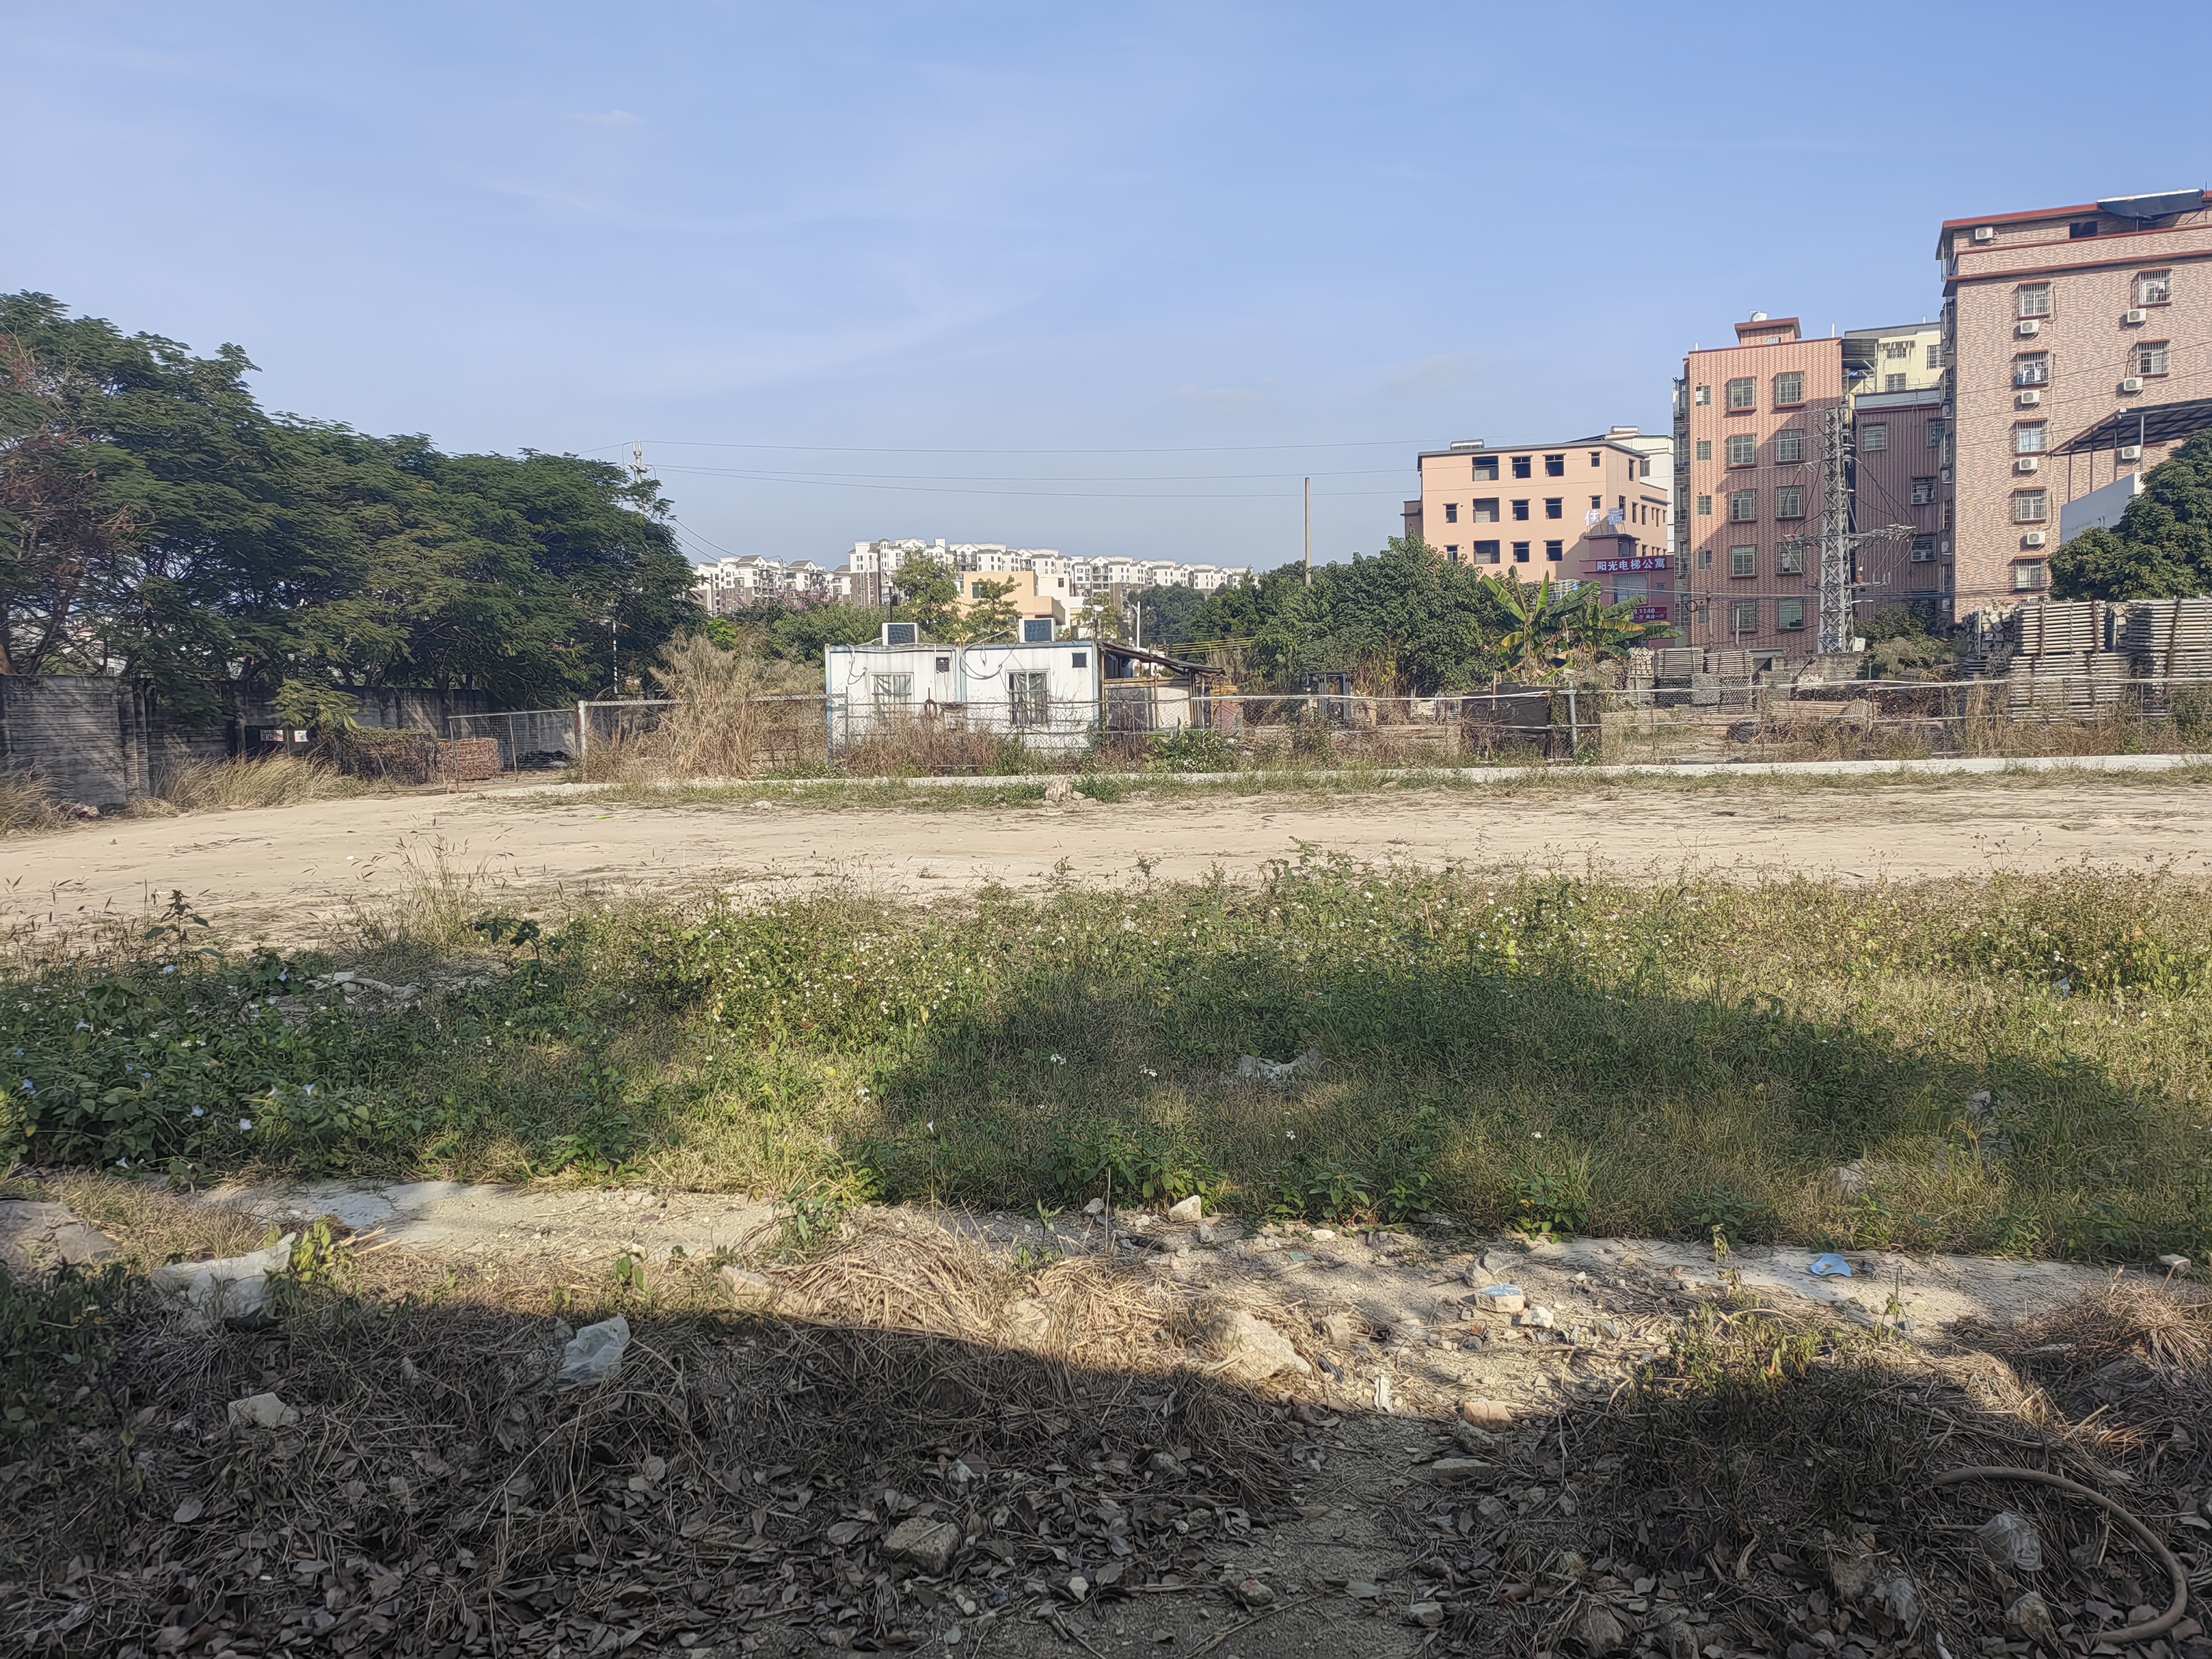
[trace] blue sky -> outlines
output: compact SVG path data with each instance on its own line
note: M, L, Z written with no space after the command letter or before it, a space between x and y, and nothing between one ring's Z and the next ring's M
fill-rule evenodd
M642 439L697 558L727 551L837 562L855 539L905 534L1270 567L1300 556L1299 477L1314 474L1316 558L1372 549L1395 531L1415 449L1466 437L1541 440L1629 422L1661 428L1680 354L1755 309L1802 315L1809 332L1932 316L1941 301L1931 252L1941 219L2201 184L2212 167L2197 99L2145 85L2212 47L2212 12L2152 1L2112 15L2039 4L1843 8L1419 5L748 5L5 3L10 133L0 153L0 289L37 289L125 327L250 351L265 404L379 431L427 431L447 448L601 452Z

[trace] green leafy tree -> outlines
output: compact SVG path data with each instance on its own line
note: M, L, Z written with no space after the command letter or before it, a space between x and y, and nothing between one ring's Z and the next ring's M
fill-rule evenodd
M1162 647L1192 641L1198 637L1193 627L1206 597L1193 588L1181 586L1146 587L1133 595L1133 607L1142 615L1139 635L1146 647Z
M961 625L961 598L957 573L950 564L928 555L910 556L896 571L892 584L894 619L916 622L924 638L942 641L955 638Z
M2212 592L2212 430L2191 436L2174 454L2145 475L2143 489L2127 507L2117 528L2089 530L2063 544L2051 558L2051 592L2057 598L2118 599L2193 596Z
M834 604L789 609L776 619L769 631L772 653L780 659L805 662L819 667L826 647L870 643L879 638L884 613L874 606Z
M1580 594L1562 594L1547 574L1538 585L1526 585L1510 579L1488 578L1494 599L1509 623L1496 645L1507 666L1516 672L1547 674L1563 663L1581 607Z
M1012 581L979 580L971 585L967 602L952 626L951 635L962 643L977 643L1013 637L1020 615L1011 597L1017 585Z

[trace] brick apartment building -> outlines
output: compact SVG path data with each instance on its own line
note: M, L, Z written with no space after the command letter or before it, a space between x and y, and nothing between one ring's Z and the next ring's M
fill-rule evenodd
M1899 526L1905 533L1858 544L1853 556L1854 609L1860 617L1885 607L1915 607L1930 623L1948 618L1951 600L1950 565L1940 558L1942 471L1948 427L1943 414L1942 325L1924 323L1848 331L1843 337L1845 377L1853 412L1852 529L1865 533Z
M1937 556L1955 563L1954 617L2009 606L2045 587L2048 554L2087 519L2111 517L2084 500L2100 489L2120 496L2191 434L2212 426L2212 196L2196 190L1945 222L1936 248L1944 279L1945 409L1951 452L1939 476L1944 520Z
M1822 423L1826 412L1848 397L1842 337L1803 339L1797 319L1755 316L1735 325L1736 345L1687 353L1679 393L1678 439L1687 457L1676 464L1684 568L1676 585L1688 611L1687 645L1810 655L1818 630L1817 550L1790 539L1819 533L1821 510Z
M1521 580L1606 580L1607 597L1642 598L1646 569L1667 570L1670 538L1671 442L1630 425L1586 438L1499 446L1471 440L1418 456L1420 496L1404 504L1405 535L1427 542L1454 562L1472 565L1486 574L1516 574ZM1656 619L1669 619L1670 596L1654 598ZM1633 569L1615 572L1625 561Z

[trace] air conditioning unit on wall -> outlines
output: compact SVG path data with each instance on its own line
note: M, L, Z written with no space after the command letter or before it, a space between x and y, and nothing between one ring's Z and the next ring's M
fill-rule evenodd
M2147 311L2142 308L2130 308L2124 315L2124 324L2136 325L2144 324L2147 320Z
M2033 473L2039 470L2039 458L2033 456L2021 456L2015 460L2015 471L2021 473Z
M2034 337L2040 333L2042 325L2039 319L2030 319L2021 320L2019 324L2018 331L2021 337Z
M2119 391L2123 393L2137 393L2142 390L2142 380L2140 377L2130 376L2123 379L2119 385Z
M2021 539L2023 546L2030 548L2039 548L2045 545L2045 532L2041 531L2033 531L2024 534Z
M2127 445L2120 447L2118 453L2119 460L2125 462L2138 462L2142 458L2142 450L2141 445Z
M1995 230L1993 226L1981 226L1974 228L1972 240L1978 244L1994 240Z
M2022 390L2019 394L2018 402L2021 407L2032 407L2040 404L2041 394L2039 390Z

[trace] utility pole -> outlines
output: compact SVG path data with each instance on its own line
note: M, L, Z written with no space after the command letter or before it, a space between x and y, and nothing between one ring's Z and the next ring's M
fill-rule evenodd
M1304 478L1304 586L1310 587L1312 564L1311 508L1310 477Z
M1823 415L1822 501L1821 527L1819 535L1787 538L1779 544L1784 547L1817 547L1818 652L1824 656L1848 652L1853 628L1853 593L1861 584L1854 581L1850 570L1854 553L1862 544L1912 537L1913 526L1893 525L1860 533L1850 529L1852 499L1849 471L1852 445L1850 408L1840 400Z

